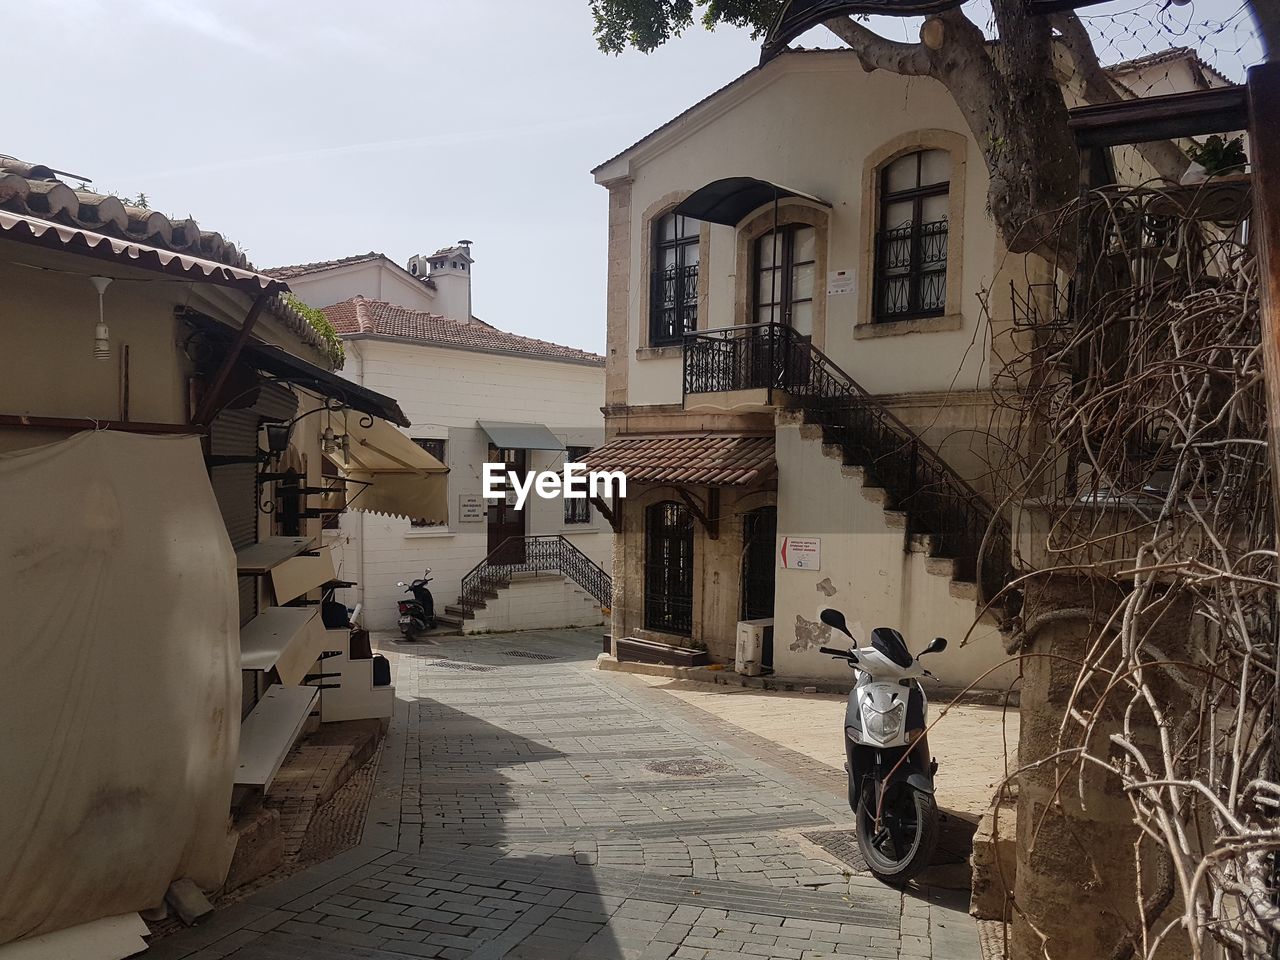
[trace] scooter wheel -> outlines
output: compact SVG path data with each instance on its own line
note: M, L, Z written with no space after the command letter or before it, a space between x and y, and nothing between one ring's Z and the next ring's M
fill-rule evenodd
M937 844L938 814L935 796L905 783L899 783L889 786L880 824L875 823L874 791L867 790L862 794L857 814L857 838L860 851L872 874L881 881L892 886L903 886L930 865Z

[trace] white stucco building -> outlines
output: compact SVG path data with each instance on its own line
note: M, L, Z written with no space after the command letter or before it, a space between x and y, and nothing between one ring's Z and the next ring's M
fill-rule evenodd
M569 456L579 456L603 442L604 358L589 352L506 332L471 316L471 256L468 242L411 259L405 269L378 253L269 271L287 280L296 296L325 313L342 337L345 353L343 375L363 386L397 383L400 404L411 424L403 432L448 465L448 524L423 525L408 518L361 511L358 496L331 535L342 578L357 582L345 599L364 604L363 622L373 630L395 630L400 581L413 581L431 566L437 613L450 623L477 631L601 623L600 581L606 578L612 552L612 528L589 502L532 497L522 511L501 501L481 501L483 463L504 462L519 470L558 470ZM462 604L463 579L501 545L515 538L532 538L499 559L518 568L516 579L497 588L481 572L468 581L473 594ZM575 566L578 576L557 569L562 565Z

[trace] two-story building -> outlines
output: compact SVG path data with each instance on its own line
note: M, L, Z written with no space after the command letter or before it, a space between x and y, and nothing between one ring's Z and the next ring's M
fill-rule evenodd
M473 258L469 241L411 258L404 269L380 253L275 269L268 273L289 282L295 295L324 312L342 339L347 360L342 374L368 390L395 389L408 421L403 433L449 467L447 517L431 523L355 496L351 510L328 533L343 576L360 584L347 592L348 603L363 602L363 621L373 630L395 630L401 581L412 581L430 567L438 615L445 627L475 631L600 624L608 607L612 533L608 520L586 500L531 497L525 504L483 498L484 463L500 463L519 473L559 469L603 443L604 358L599 354L502 330L471 315Z
M848 670L817 651L828 634L816 616L822 606L842 607L860 640L881 624L899 628L914 647L942 634L954 644L934 669L952 682L969 682L1005 659L993 616L980 617L981 544L992 509L986 479L1001 452L992 373L1008 326L999 296L983 301L1025 263L1007 255L985 210L988 183L983 158L952 98L936 81L863 70L854 52L793 50L739 78L595 169L594 178L609 191L606 446L589 457L592 466L626 470L630 483L615 554L612 635L707 647L714 658L732 661L738 622L773 619L772 669L787 676L836 676ZM984 683L1006 684L1017 670L1005 665Z

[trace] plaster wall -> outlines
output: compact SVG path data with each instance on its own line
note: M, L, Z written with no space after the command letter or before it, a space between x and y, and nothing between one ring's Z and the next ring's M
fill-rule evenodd
M929 669L949 686L964 686L1006 658L997 629L985 620L974 624L977 613L973 598L953 595L950 577L929 568L936 565L925 553L907 549L905 528L891 522L874 490L864 491L859 475L842 473L841 461L824 454L821 439L804 437L802 425L779 423L777 434L779 475L778 535L821 538L821 559L818 571L778 569L775 591L774 663L778 675L793 677L846 678L848 667L817 651L821 645L840 645L842 638L818 622L818 612L829 605L844 612L858 643L865 646L874 627L887 626L900 630L913 651L924 647L935 635L948 637L950 648L930 661ZM979 684L982 688L1003 689L1017 677L1016 665L1004 665Z
M596 174L600 180L618 175L630 202L610 204L612 242L615 225L628 224L630 239L628 285L631 297L611 299L610 324L626 327L628 403L634 406L680 401L680 348L642 349L647 325L638 291L648 282L640 267L650 232L649 218L661 211L665 198L727 176L744 175L770 180L830 201L826 262L828 270L851 269L857 275L859 292L827 297L824 335L815 339L831 358L874 394L985 388L989 382L985 334L980 324L978 295L995 274L996 240L994 228L985 212L987 181L983 160L956 105L942 86L928 78L906 78L884 71L864 72L854 56L838 52L784 57L725 92L623 160L610 162ZM962 200L963 230L953 228L951 243L963 264L955 328L859 339L854 332L869 319L863 293L871 271L865 235L875 208L864 188L864 167L886 144L922 130L949 131L964 138ZM701 282L706 286L706 308L697 323L702 330L746 322L739 286L738 234L729 226L711 226L702 254ZM610 285L620 283L617 266L610 262ZM827 278L817 278L824 293Z
M321 308L359 295L369 299L384 300L415 309L441 314L436 291L397 267L382 259L298 277L288 281L293 294L310 306Z
M449 468L449 524L444 527L413 527L409 519L348 511L332 539L342 575L360 583L343 597L349 604L364 602L364 625L375 630L394 630L400 582L420 577L425 567L432 567L432 588L438 612L457 601L462 577L489 553L486 521L462 522L458 510L460 496L482 494L482 466L488 455L488 438L476 424L481 420L543 423L567 446L599 446L603 441L604 367L447 349L382 339L347 339L347 362L343 373L359 383L396 398L413 425L404 432L412 438L446 440L445 461ZM593 507L590 524L565 524L562 499L544 500L532 494L525 508L528 535L562 535L610 573L613 535L607 522ZM559 469L565 454L551 451L529 451L529 465L532 470Z

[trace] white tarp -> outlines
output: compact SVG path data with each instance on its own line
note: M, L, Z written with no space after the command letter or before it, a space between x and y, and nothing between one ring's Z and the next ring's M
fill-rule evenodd
M0 625L0 943L158 905L171 881L187 875L206 890L220 886L231 859L228 817L239 732L238 609L234 555L205 469L198 439L105 432L83 433L57 444L0 456L0 595L5 596Z

